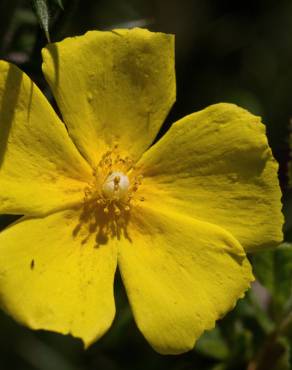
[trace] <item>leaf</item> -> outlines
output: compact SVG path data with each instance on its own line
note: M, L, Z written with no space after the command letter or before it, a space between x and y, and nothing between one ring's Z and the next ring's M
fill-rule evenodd
M55 4L56 3L63 11L64 9L63 0L53 0Z
M292 244L288 243L282 243L277 249L256 254L252 259L254 268L254 272L257 278L262 285L265 286L270 293L272 297L273 310L277 317L279 317L285 313L290 308L292 299Z
M277 342L279 354L279 356L278 360L276 364L275 370L290 370L290 345L289 341L285 338L284 337L280 337Z
M213 358L217 360L224 360L228 358L229 354L229 350L227 344L222 335L218 327L215 327L212 331L208 331L204 333L197 343L195 348L197 352L205 356Z
M48 2L47 0L31 0L33 1L33 5L36 12L37 17L41 26L45 33L48 42L50 42L49 27L49 22L50 18Z
M249 317L250 318L254 318L257 322L261 330L266 334L270 333L275 329L275 325L267 313L262 307L259 303L258 299L255 292L253 287L246 295L245 303L246 303L245 307L246 307L244 314L242 316L245 318Z
M224 363L219 363L221 364L217 364L211 367L210 366L210 370L225 370L227 369L227 365Z

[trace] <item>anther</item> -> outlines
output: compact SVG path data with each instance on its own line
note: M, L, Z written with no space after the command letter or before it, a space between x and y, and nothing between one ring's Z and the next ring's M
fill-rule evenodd
M121 212L120 209L116 206L114 210L115 215L118 216L122 213Z

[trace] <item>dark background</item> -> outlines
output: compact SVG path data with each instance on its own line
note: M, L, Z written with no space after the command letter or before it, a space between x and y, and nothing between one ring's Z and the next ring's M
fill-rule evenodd
M284 195L283 200L287 221L285 230L286 242L292 239L290 209L292 204L289 193L289 131L292 108L292 0L250 0L242 1L182 0L82 0L63 0L64 12L51 0L50 13L50 32L52 41L58 41L68 36L79 35L91 29L106 29L137 26L176 34L177 101L160 133L164 132L173 121L211 104L224 101L238 104L261 116L267 127L268 137L275 156L280 164L280 179ZM146 342L134 324L119 277L116 282L117 317L113 326L104 338L85 351L78 340L47 332L33 332L19 326L3 314L0 315L0 369L83 370L151 369L184 370L242 370L288 370L291 365L289 350L291 343L291 326L283 332L279 332L282 322L291 312L291 288L282 300L277 296L284 280L292 280L291 264L286 268L287 260L292 254L282 250L253 257L255 272L259 281L245 299L241 300L234 311L221 321L215 330L203 336L194 350L186 354L178 356L162 356L154 352ZM40 50L47 43L44 34L39 25L30 1L20 0L0 0L0 57L17 64L39 85L50 99L51 95L41 73ZM2 228L14 218L6 215L0 218ZM273 271L263 270L263 266L273 266ZM266 279L272 274L273 286Z

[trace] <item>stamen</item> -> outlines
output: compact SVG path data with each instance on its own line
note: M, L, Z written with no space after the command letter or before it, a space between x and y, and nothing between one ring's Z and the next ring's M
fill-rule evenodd
M84 190L84 211L86 215L84 219L90 230L99 227L99 234L106 235L110 233L114 233L114 230L124 227L127 223L129 218L129 213L134 206L136 201L142 201L145 199L139 195L138 189L142 182L143 176L137 173L133 165L134 163L129 157L123 156L118 152L118 147L116 144L112 149L103 154L99 163L93 171L93 181Z
M119 209L117 205L114 205L114 212L116 216L119 216L121 214L121 210Z

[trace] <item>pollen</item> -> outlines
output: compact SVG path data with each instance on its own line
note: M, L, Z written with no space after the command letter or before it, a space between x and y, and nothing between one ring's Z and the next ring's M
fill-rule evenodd
M138 190L143 178L142 174L137 174L132 160L128 156L124 156L119 152L117 145L103 154L98 164L93 171L93 180L85 190L84 207L86 211L86 220L90 220L94 219L103 224L103 233L108 235L108 230L115 230L126 224L132 209L136 202L141 200L141 196L137 194Z

